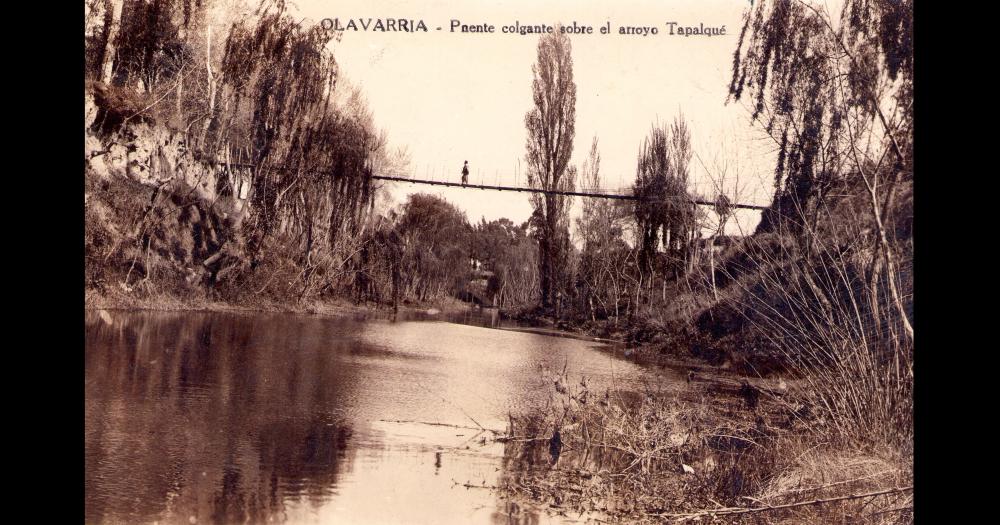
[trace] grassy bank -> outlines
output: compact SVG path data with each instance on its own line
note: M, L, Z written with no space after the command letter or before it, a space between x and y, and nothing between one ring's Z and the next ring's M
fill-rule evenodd
M756 523L910 523L913 518L912 338L905 333L899 309L888 291L892 286L911 297L910 261L903 259L897 274L871 268L872 255L850 241L864 236L865 218L846 200L818 222L827 233L807 244L771 232L747 237L724 250L711 269L700 265L664 289L663 297L625 319L593 319L578 315L555 320L550 312L526 309L517 316L624 341L631 360L678 369L685 383L657 385L645 392L593 392L578 378L551 375L551 398L513 418L506 445L507 478L496 489L507 496L539 502L555 513L598 512L613 521Z
M590 391L584 382L553 374L551 397L536 408L512 419L505 440L505 475L496 490L503 496L541 504L551 513L572 516L584 512L613 521L646 522L773 523L906 523L912 520L912 451L892 446L868 447L863 436L853 442L837 439L818 409L807 402L796 383L756 384L729 371L715 369L691 373L685 383L642 392Z

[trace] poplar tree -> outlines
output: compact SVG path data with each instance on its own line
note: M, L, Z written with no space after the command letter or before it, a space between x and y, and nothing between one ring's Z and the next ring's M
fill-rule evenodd
M576 86L574 82L570 40L567 35L555 31L540 38L537 49L537 61L533 68L533 93L534 107L525 115L525 123L528 133L526 148L529 186L549 191L568 191L573 189L575 171L569 168L575 131ZM550 193L532 195L534 213L531 221L539 244L539 268L542 307L552 307L561 279L561 274L566 265L569 247L568 214L571 201L567 196Z

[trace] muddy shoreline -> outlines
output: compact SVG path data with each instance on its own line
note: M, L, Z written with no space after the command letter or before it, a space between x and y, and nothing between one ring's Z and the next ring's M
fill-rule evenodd
M355 303L347 300L327 301L306 301L295 304L265 301L254 304L238 304L208 299L180 299L172 296L152 297L121 297L96 293L88 290L85 295L85 310L151 311L182 312L274 313L287 313L325 317L336 317L346 315L383 315L390 316L395 312L391 306L368 303ZM429 302L425 304L401 304L397 311L403 313L436 315L463 312L469 309L468 305L457 300Z

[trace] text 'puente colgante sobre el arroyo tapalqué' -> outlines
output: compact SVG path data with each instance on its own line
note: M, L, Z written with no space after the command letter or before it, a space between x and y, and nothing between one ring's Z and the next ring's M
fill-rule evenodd
M649 26L622 25L613 30L610 20L599 26L581 24L575 21L569 24L555 26L548 24L523 24L519 21L498 26L490 23L481 23L469 24L457 19L451 19L447 26L434 26L434 31L469 34L502 34L527 35L548 34L557 32L574 35L608 34L648 36L662 33L675 36L722 36L727 34L726 25L707 26L703 23L687 26L675 21L664 22L662 31L657 25ZM324 29L336 31L385 32L424 33L432 31L423 19L387 18L325 18L320 23Z

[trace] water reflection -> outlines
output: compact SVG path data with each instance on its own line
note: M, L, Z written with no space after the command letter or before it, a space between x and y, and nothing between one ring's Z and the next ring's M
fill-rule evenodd
M618 380L643 378L636 368L590 349L584 342L438 322L371 321L276 315L101 312L88 312L86 322L85 482L87 523L383 523L400 521L430 523L546 523L548 515L498 500L489 490L462 488L464 482L495 486L501 474L503 445L480 443L481 438L470 419L490 428L503 429L507 413L543 399L537 368L564 366L594 377L614 371Z
M94 319L89 315L86 330L86 522L194 521L221 523L266 522L282 515L284 502L303 498L319 505L329 497L329 487L335 486L352 434L351 425L337 414L338 399L352 394L352 377L330 373L335 366L331 352L301 352L292 360L283 349L304 347L309 333L293 319L284 321L282 330L271 330L254 317L201 315L129 314L114 313ZM337 335L319 330L329 346L345 345L355 325L343 323Z
M390 317L394 321L439 321L490 328L496 328L512 326L517 326L516 321L506 320L501 317L497 308L483 308L476 306L445 312L439 312L435 310L404 310L397 312Z

